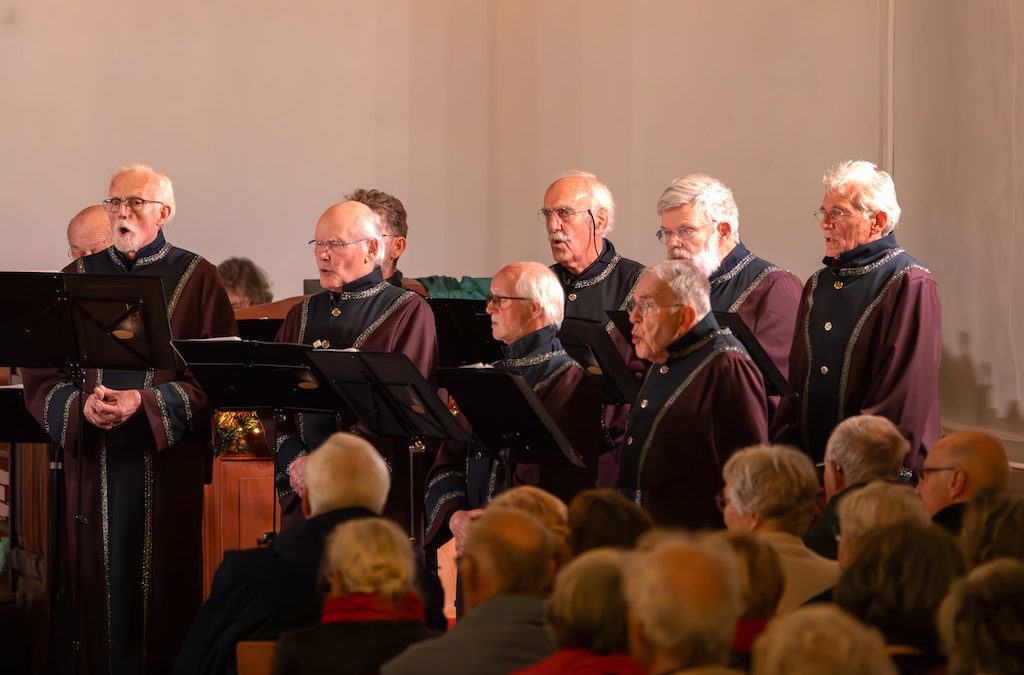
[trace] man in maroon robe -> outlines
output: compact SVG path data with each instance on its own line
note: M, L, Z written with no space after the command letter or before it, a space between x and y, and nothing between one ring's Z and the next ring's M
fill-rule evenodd
M727 327L721 329L710 310L709 285L705 275L692 262L676 260L657 263L643 272L630 305L630 318L633 323L632 337L638 356L652 362L651 370L630 412L620 466L619 490L649 512L657 525L695 529L721 527L723 522L715 500L722 487L721 468L736 449L768 441L767 404L763 379L747 352Z
M400 258L407 248L408 228L407 212L402 202L396 197L381 190L360 188L345 198L348 200L357 201L371 208L381 218L384 254L381 264L381 270L385 280L398 287L413 291L425 297L430 296L421 282L414 278L404 276L397 266Z
M909 468L919 468L927 450L939 437L938 373L941 350L941 307L936 283L929 271L897 245L894 232L902 215L891 176L866 161L845 161L824 176L826 189L821 208L814 212L824 237L824 266L805 283L790 358L790 381L800 394L799 400L784 401L773 424L773 436L800 445L817 461L821 461L829 434L842 418L870 413L888 418L910 437L911 447L907 460Z
M23 370L27 407L64 450L67 523L73 598L82 650L79 673L167 673L202 598L201 522L205 455L210 419L207 399L191 373L180 364L175 370L123 371L104 369L86 371L84 388L76 387L67 373L59 370ZM132 276L156 276L162 279L172 337L176 339L207 338L237 334L231 307L215 267L201 257L165 242L162 230L176 211L171 180L147 167L139 165L118 169L111 181L106 205L113 236L112 247L76 260L64 272Z
M289 311L276 340L334 349L354 348L368 352L398 352L404 354L429 381L438 354L433 313L419 294L395 286L384 279L380 268L384 251L380 218L366 204L346 200L327 209L317 223L313 240L309 242L318 268L323 292L307 297ZM279 425L276 443L277 487L283 510L283 529L301 519L301 472L302 458L338 429L338 416L330 414L300 413L287 423ZM400 439L378 439L367 435L368 439L379 449L392 472L392 487L384 515L418 529L420 499L414 499L415 514L410 516L408 443ZM425 459L419 454L414 457L417 480L414 494L421 495Z
M554 494L567 503L580 491L594 487L601 440L602 413L599 394L582 369L564 350L556 333L563 319L563 292L553 272L538 262L511 263L497 272L490 283L491 296L487 306L494 338L503 343L504 358L492 365L519 373L531 387L585 464L583 468L574 466L556 449L546 449L536 462L516 464L509 477L500 462L491 460L474 441L468 445L452 443L444 444L429 474L426 495L427 531L425 542L428 547L438 547L453 535L460 552L468 521L499 492L518 485L536 485Z

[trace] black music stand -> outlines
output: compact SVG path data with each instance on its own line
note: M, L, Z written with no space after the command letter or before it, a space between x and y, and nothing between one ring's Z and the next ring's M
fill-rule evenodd
M486 312L486 301L471 299L429 299L428 301L434 313L439 352L439 365L443 367L457 367L465 364L482 363L490 363L502 358L501 343L492 337L490 317Z
M268 342L273 342L284 320L273 318L254 318L250 319L240 319L236 320L240 337L244 340L252 340Z
M763 377L768 395L777 395L784 398L794 397L798 396L797 391L778 369L774 362L761 345L750 329L737 313L715 311L714 315L719 324L730 329L747 350L751 358Z
M518 373L507 369L486 367L482 368L463 367L459 368L438 368L437 373L441 384L450 392L485 447L488 455L502 463L506 476L511 479L513 466L520 463L536 462L538 456L548 453L560 453L572 466L585 467L581 454L574 448L523 377Z
M603 323L582 319L568 318L563 320L558 336L568 354L582 366L590 379L599 387L603 402L611 404L628 404L633 402L639 393L641 385L627 367L606 329Z
M175 355L170 345L170 332L162 283L157 277L21 272L0 272L0 315L16 318L12 321L0 322L0 364L31 368L63 368L79 391L79 423L84 429L85 371L88 367L129 370L176 369ZM60 526L66 507L63 486L63 447L52 443L54 455L51 464L53 489L58 527L53 528L52 551L58 551ZM56 582L60 573L55 555L51 561L50 578ZM77 506L75 537L84 521L80 502ZM76 628L73 643L76 671L79 645ZM79 430L76 453L81 455L84 433ZM51 622L56 615L56 594L51 600L54 606ZM74 574L78 574L80 565L76 565ZM80 484L77 497L81 500Z

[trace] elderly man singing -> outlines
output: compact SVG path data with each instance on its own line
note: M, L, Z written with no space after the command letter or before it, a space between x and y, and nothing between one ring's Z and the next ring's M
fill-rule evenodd
M729 330L720 328L710 310L708 278L692 263L680 260L660 262L644 270L629 306L633 339L638 356L653 362L651 371L631 409L621 461L619 489L649 511L656 524L691 528L722 527L723 521L714 499L722 486L721 467L735 449L767 441L767 404L763 378L742 346Z
M505 266L493 277L487 311L490 316L494 338L504 343L505 358L494 363L495 367L509 369L522 375L573 446L582 456L586 468L574 467L558 452L545 453L534 463L518 463L510 476L503 476L501 464L475 451L471 443L468 457L465 446L452 444L442 448L428 478L427 495L427 543L434 546L441 544L452 533L460 549L468 520L498 492L516 485L536 485L554 494L567 503L579 492L594 486L597 476L597 458L601 440L601 411L599 395L580 367L564 350L556 334L563 317L563 292L553 272L538 262L520 262Z

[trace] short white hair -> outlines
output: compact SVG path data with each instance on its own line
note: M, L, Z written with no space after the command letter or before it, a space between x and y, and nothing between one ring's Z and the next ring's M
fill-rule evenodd
M887 235L894 231L899 224L901 209L898 203L893 179L888 173L877 168L875 164L862 160L847 160L835 166L824 174L823 182L826 187L826 194L839 193L846 193L855 207L874 213L884 211L889 218L881 235Z
M170 212L167 223L173 218L176 212L176 208L172 181L168 176L155 170L151 166L139 163L119 166L113 173L108 187L108 191L118 177L125 173L136 172L147 173L156 193L156 200L170 207Z
M607 214L607 221L605 229L605 234L613 230L615 221L615 206L614 199L610 190L594 173L578 170L571 170L563 173L553 182L552 186L562 180L571 178L582 179L588 186L590 192L592 208L596 207L604 210Z
M416 579L415 557L407 535L397 524L383 518L361 518L347 521L335 527L328 539L326 547L327 568L340 577L345 594L372 594L398 600L413 589Z
M706 224L714 226L722 222L728 222L732 227L731 239L739 241L739 215L733 192L719 180L704 174L691 174L674 180L669 187L664 190L657 204L657 213L660 217L665 211L678 207L692 204L694 213Z
M308 457L303 470L310 510L314 516L335 509L361 507L379 514L384 510L390 487L390 476L386 463L377 450L363 438L347 433L340 432L332 435Z
M825 460L834 462L842 473L848 486L875 480L896 479L910 447L909 441L902 435L894 423L884 417L873 415L857 415L845 419L836 426L828 439L825 452Z
M734 453L723 466L723 478L727 483L727 499L741 513L760 516L761 520L771 522L783 531L801 537L811 524L820 487L814 465L806 454L794 448L780 445L763 445L745 448Z
M860 675L867 672L876 675L897 675L897 670L885 652L885 643L879 631L864 625L831 603L806 606L772 620L767 629L755 642L753 650L753 675L815 675L828 672L833 675Z
M884 525L907 521L926 526L931 522L929 515L921 500L910 486L878 480L844 495L837 507L840 531L845 547L851 550L856 548L855 543L866 531Z
M660 279L667 284L671 291L675 303L693 307L698 321L703 319L711 311L710 296L710 285L707 277L692 261L684 260L664 260L643 269L642 275L650 274Z
M517 296L529 298L539 304L547 325L553 325L557 330L563 322L565 298L564 291L554 272L545 265L535 262L516 262L505 266L499 273L503 271L514 278L514 291Z

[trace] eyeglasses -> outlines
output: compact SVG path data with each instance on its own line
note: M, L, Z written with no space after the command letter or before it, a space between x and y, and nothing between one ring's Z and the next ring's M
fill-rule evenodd
M504 296L493 294L486 296L486 304L492 304L498 312L509 305L506 301L518 300L523 301L532 301L532 298L513 296Z
M582 213L588 213L593 220L593 215L590 209L586 209L573 211L570 207L562 206L551 209L542 208L537 213L538 220L545 225L549 222L552 217L556 217L559 222L563 223L573 216Z
M686 305L678 304L659 305L649 300L644 299L637 301L631 298L626 304L626 309L628 313L632 314L634 310L638 310L641 316L649 316L655 313L657 309L664 307L682 307Z
M656 231L656 236L661 243L665 243L673 238L677 238L681 240L689 240L694 238L699 232L708 226L696 228L688 227L682 227L670 230L663 228Z
M119 213L122 204L128 207L132 212L137 214L141 212L147 204L157 204L164 205L164 202L149 200L134 196L125 198L112 198L104 199L102 203L109 213Z
M367 240L369 238L360 238L360 239L349 241L333 240L319 240L315 239L308 242L308 246L315 252L321 248L327 247L332 251L339 251L347 247Z
M958 467L926 467L914 470L914 475L918 482L922 482L928 474L943 471L954 471L958 470Z
M851 216L855 213L871 213L867 210L860 210L852 212L847 212L837 207L833 207L827 210L822 207L813 212L812 215L815 219L815 221L820 223L823 220L829 223L833 223Z

